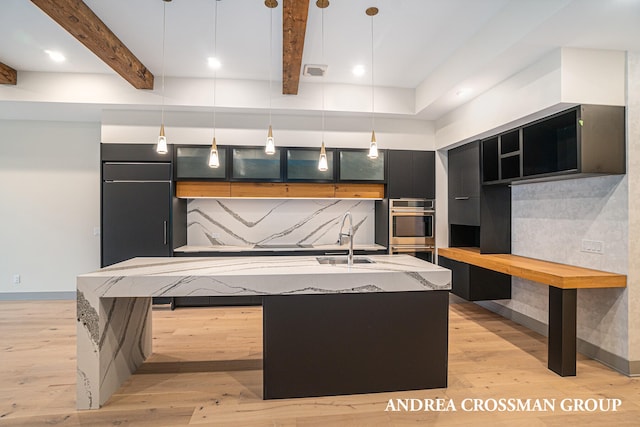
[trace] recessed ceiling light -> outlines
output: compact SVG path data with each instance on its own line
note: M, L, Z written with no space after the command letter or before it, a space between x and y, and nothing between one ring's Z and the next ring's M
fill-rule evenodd
M45 52L50 58L52 60L55 62L63 62L67 59L65 57L62 53L55 51L49 50L45 50Z
M355 76L359 77L364 75L366 70L364 69L366 68L362 65L357 65L352 69L352 72Z
M208 59L208 63L209 67L214 68L212 69L217 69L221 68L221 63L218 58L210 57Z
M469 88L461 88L456 91L456 96L460 97L465 96L471 93L473 91Z

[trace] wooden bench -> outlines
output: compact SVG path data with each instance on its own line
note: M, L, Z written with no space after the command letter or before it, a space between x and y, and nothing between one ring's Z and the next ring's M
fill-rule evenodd
M576 323L577 289L608 288L626 288L626 275L612 273L508 254L481 254L478 248L458 247L460 248L438 248L439 256L491 270L545 284L549 286L548 353L548 368L561 376L576 376Z

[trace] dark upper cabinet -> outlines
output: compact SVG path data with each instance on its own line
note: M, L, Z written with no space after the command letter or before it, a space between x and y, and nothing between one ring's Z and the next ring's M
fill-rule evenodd
M476 226L480 226L480 145L479 140L453 149L448 151L448 183L449 223L452 224Z
M270 155L265 153L264 147L231 147L231 180L238 180L261 181L272 181L274 182L283 181L283 167L282 156L283 150L277 147L275 154Z
M334 163L335 151L330 149L326 149L328 168L325 172L318 169L319 153L320 149L286 148L286 180L291 182L300 181L323 182L334 182Z
M368 157L368 150L352 149L338 149L338 181L355 182L375 182L384 183L386 178L385 167L386 150L379 150L377 159L372 159Z
M435 152L431 151L397 150L388 150L388 165L387 194L387 198L420 198L435 199Z
M518 181L536 181L607 174L624 174L626 170L625 161L625 107L589 105L581 105L482 141L483 183L508 183Z
M227 178L227 153L228 149L226 147L218 146L219 166L215 168L209 166L209 159L211 150L211 146L177 146L175 156L175 176L176 180L187 179L212 179L223 180Z
M171 162L173 146L169 145L167 153L163 154L157 153L155 144L101 144L101 161L128 162Z

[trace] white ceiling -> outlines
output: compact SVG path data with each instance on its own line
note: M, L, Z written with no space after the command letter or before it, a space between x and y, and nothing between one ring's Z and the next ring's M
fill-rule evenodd
M374 19L374 66L376 86L422 89L424 102L416 110L421 118L434 119L483 92L559 47L591 48L640 51L640 0L332 0L324 13L324 59L322 52L321 10L310 0L303 64L328 63L327 82L367 86L371 84L371 19L364 12L368 6L378 6L381 12ZM159 0L84 0L87 4L152 72L158 81L162 71L162 10L166 6L166 76L211 78L214 72L207 66L207 58L214 55L214 0L174 0L169 3ZM28 0L3 0L0 18L0 61L20 71L116 74ZM265 7L262 0L218 0L217 54L223 65L216 76L231 79L269 80L270 67L274 82L281 82L282 2L273 12L273 57L269 58L269 27L271 10ZM53 63L43 52L47 49L61 51L68 59L63 63ZM363 64L368 72L362 77L355 77L350 71L356 64ZM455 96L462 87L472 90L467 96ZM319 82L317 77L302 77L300 81Z

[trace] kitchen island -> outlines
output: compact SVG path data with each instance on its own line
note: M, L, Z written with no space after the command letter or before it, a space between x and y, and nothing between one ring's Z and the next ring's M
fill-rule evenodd
M448 355L448 293L452 276L449 270L407 255L376 255L356 258L354 265L339 264L347 257L304 257L300 256L199 258L136 258L77 277L77 409L98 409L151 353L151 297L261 295L263 300L263 395L264 399L345 394L446 387Z

